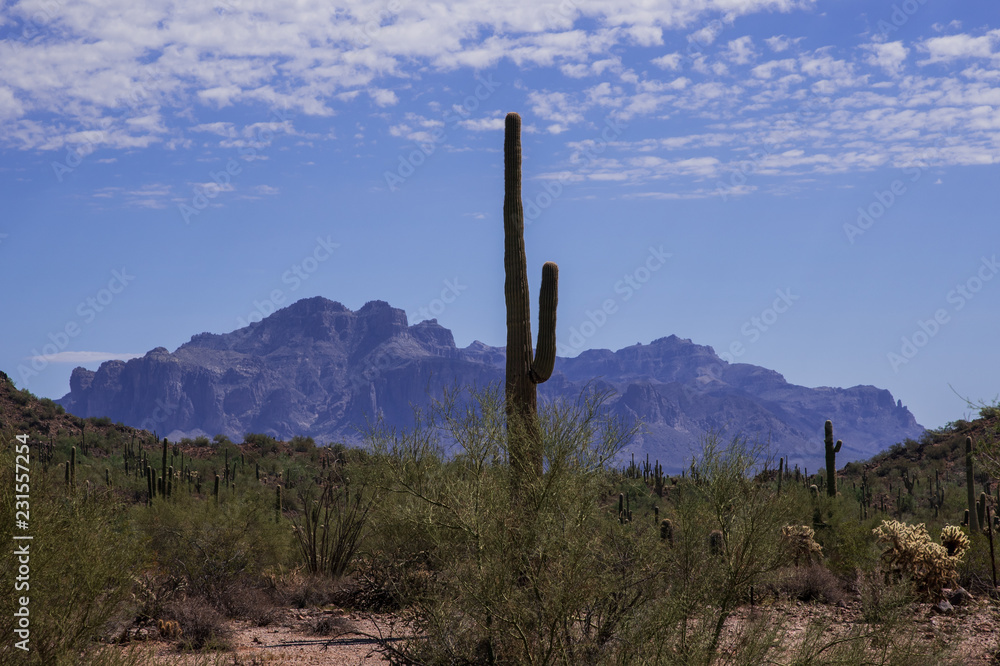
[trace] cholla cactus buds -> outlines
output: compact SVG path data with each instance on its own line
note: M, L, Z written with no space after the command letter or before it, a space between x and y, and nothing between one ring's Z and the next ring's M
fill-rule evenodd
M949 556L960 558L970 547L970 541L968 536L962 531L960 527L952 525L947 525L942 530L940 537L941 544L945 547Z
M807 564L811 564L813 555L815 555L818 563L822 557L822 546L814 540L815 533L813 529L805 525L790 525L782 527L782 540L793 559L795 566L799 565L800 558L804 558Z

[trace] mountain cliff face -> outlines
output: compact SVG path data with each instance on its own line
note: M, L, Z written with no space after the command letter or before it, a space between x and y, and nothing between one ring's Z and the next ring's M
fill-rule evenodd
M380 415L389 424L405 427L413 423L412 405L425 405L447 385L482 385L503 379L504 350L475 342L465 348L456 348L451 332L432 320L409 326L403 311L373 300L354 313L339 303L318 297L296 302L261 321L227 334L200 333L172 353L159 346L137 360L104 362L95 373L79 367L72 374L69 393L58 402L77 416L103 416L175 438L223 433L237 440L249 432L264 432L284 439L307 434L320 441L360 441L365 424ZM776 455L789 455L792 462L815 470L823 465L823 421L833 419L836 437L845 441L837 463L868 457L891 444L923 433L911 414L887 392L867 385L850 388L807 388L788 384L779 373L747 364L727 364L709 348L672 336L618 350L589 350L572 359L558 358L553 378L539 387L540 400L575 399L586 386L615 390L607 405L616 415L643 421L644 429L625 452L660 460L669 472L687 465L705 431L716 430L768 440Z

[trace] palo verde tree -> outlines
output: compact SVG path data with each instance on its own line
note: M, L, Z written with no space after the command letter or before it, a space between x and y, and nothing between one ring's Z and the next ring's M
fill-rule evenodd
M505 399L508 424L508 451L510 459L512 492L517 493L524 480L541 477L543 459L541 433L537 413L537 385L549 379L553 370L556 352L556 319L558 267L553 261L543 264L539 306L539 325L537 351L533 352L532 343L530 305L524 238L524 213L521 194L521 117L516 113L508 113L505 120L504 164L505 188L503 208L505 243L504 259L507 330Z

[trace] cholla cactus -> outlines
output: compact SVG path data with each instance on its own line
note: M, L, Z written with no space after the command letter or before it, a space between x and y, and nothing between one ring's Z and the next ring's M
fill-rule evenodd
M957 581L956 566L968 548L968 539L961 539L954 532L960 528L942 530L942 541L949 543L954 547L954 554L949 554L949 547L932 542L924 524L912 525L896 521L885 521L872 532L888 546L881 556L887 574L900 578L905 576L914 581L919 592L928 598L933 598L940 594L942 588Z
M942 530L940 537L941 543L946 549L949 556L956 556L960 558L970 547L970 541L968 536L962 531L960 527L952 525L946 525Z
M807 564L811 564L814 553L818 563L823 557L822 546L814 540L815 533L813 529L805 525L789 525L782 528L782 541L792 557L796 566L798 566L800 558L804 558Z

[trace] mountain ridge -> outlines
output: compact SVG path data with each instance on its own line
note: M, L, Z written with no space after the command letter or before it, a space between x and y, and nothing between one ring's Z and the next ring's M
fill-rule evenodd
M462 349L456 346L451 331L432 319L409 325L405 313L383 301L370 301L355 312L322 296L295 301L260 321L228 333L199 333L172 352L158 346L137 359L104 362L95 372L76 367L70 381L70 392L57 402L77 416L100 415L176 438L220 433L237 438L248 432L262 432L283 439L305 434L321 441L360 442L358 428L380 416L389 424L404 427L412 424L412 405L426 405L448 385L483 385L504 379L505 349L474 341ZM587 350L573 358L558 357L552 379L538 387L541 402L576 398L585 387L614 390L606 405L617 416L644 421L645 427L625 451L661 459L668 471L682 468L707 430L737 432L769 440L777 455L789 455L792 462L816 469L822 465L822 423L830 417L845 446L837 462L868 457L894 443L923 434L911 413L886 390L871 386L806 388L790 384L776 371L747 364L731 364L719 358L711 348L673 334L613 351L604 349Z

